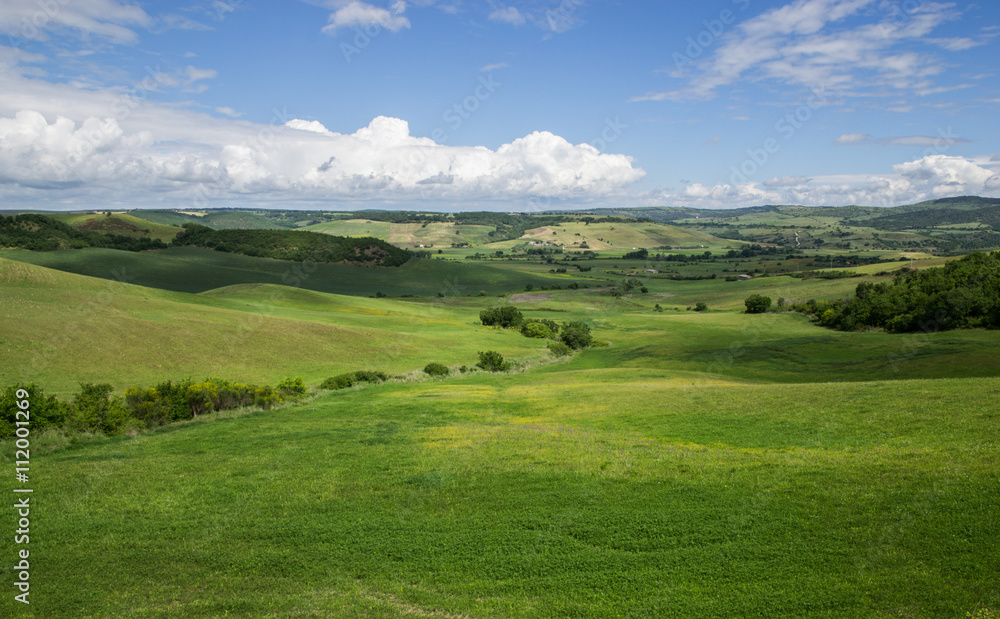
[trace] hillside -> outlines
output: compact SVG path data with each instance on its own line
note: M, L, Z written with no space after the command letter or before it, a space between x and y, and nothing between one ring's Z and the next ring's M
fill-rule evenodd
M852 206L840 207L768 206L726 210L707 210L673 207L668 208L600 209L589 212L597 215L644 217L728 238L813 248L904 250L932 249L941 252L963 252L1000 247L1000 198L959 197L889 208Z
M285 376L299 375L312 382L349 370L376 368L399 374L418 369L429 362L472 363L478 348L491 347L517 357L533 353L540 346L521 336L512 337L476 326L473 314L456 311L446 305L340 296L275 285L232 286L200 295L172 292L71 274L0 258L0 284L4 290L0 305L0 386L31 379L58 393L77 389L80 382L109 382L121 389L134 385L151 385L162 380L217 375L249 382L273 384Z
M98 280L0 259L0 381L31 380L66 398L84 381L110 381L117 389L192 376L273 384L285 376L302 376L312 388L329 375L362 368L414 374L413 380L320 393L304 404L271 410L213 413L132 437L32 435L31 583L46 583L27 610L0 598L0 615L49 619L140 616L612 617L617 616L961 616L977 608L1000 608L994 542L1000 538L1000 484L995 395L1000 386L1000 331L931 332L916 338L884 332L829 332L797 314L741 314L735 308L751 290L784 297L844 294L856 281L762 277L743 282L647 280L651 291L614 298L603 288L522 292L508 299L530 317L586 321L607 344L545 366L544 341L476 324L479 311L502 300L478 297L417 300L348 298L276 285L240 285L190 295ZM533 363L522 373L459 372L483 349ZM453 366L450 377L425 380L419 369L432 360ZM191 247L165 251L255 260ZM695 299L710 299L709 312L684 311ZM409 278L402 269L355 269ZM14 451L9 441L2 452L10 468Z
M184 225L183 231L174 239L173 245L209 248L222 252L284 260L379 267L400 267L411 259L412 255L406 251L375 238L369 237L354 238L330 236L307 231L214 229L190 223Z
M118 220L103 226L92 225L85 227L76 227L49 216L37 214L24 214L7 217L0 215L0 248L18 248L33 251L52 251L62 249L78 249L92 247L109 248L135 252L153 249L161 249L167 246L158 238L150 237L147 231L138 229L132 224Z

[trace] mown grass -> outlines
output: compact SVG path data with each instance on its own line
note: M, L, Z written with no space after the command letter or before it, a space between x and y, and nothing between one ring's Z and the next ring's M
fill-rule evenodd
M544 617L693 616L959 617L978 604L1000 607L1000 559L993 549L1000 533L1000 473L997 469L997 379L877 382L816 385L686 385L656 371L565 370L538 376L474 377L447 383L384 386L332 394L305 406L165 429L153 435L99 441L35 457L32 559L33 605L15 610L24 617L372 616ZM4 596L0 609L15 612L12 596Z

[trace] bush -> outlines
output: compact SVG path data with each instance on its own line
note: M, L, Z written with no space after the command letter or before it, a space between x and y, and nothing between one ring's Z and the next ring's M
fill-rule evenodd
M352 387L355 383L355 372L350 372L325 379L321 384L320 388L328 390L337 390Z
M287 377L277 384L277 389L283 397L293 398L292 399L301 397L306 394L307 389L302 378L298 377L293 378Z
M430 376L447 376L451 373L448 367L440 363L433 362L428 364L424 367L423 371Z
M69 412L67 405L59 401L53 396L45 396L42 389L33 384L26 384L20 383L7 387L0 395L0 438L9 438L14 437L17 426L16 421L28 421L33 433L48 427L56 427L64 424ZM22 409L20 405L26 401L28 409ZM28 412L18 417L18 413L25 410Z
M482 310L480 313L480 319L483 325L488 326L497 326L503 328L515 328L520 326L524 321L523 315L515 306L501 306Z
M553 337L553 331L545 324L538 322L528 322L522 327L521 331L526 337L547 339Z
M568 356L573 351L570 347L565 344L561 342L552 342L548 344L548 348L552 354L558 357L564 356Z
M751 314L764 313L772 306L772 300L770 297L758 294L753 294L745 299L746 313Z
M708 307L706 303L702 302L698 302L695 307L693 311L700 312L707 311Z
M510 364L506 362L501 354L495 351L487 351L485 352L479 352L479 361L476 365L485 371L494 372L500 372L510 370Z
M358 370L360 371L349 372L325 379L320 385L320 389L333 390L348 388L357 384L366 382L371 383L383 383L391 377L384 372L372 370Z
M372 370L360 370L354 372L355 381L359 382L380 383L384 382L390 378L390 376L384 372Z
M115 435L120 433L131 419L121 399L112 396L113 387L109 384L87 384L81 384L81 392L75 396L71 409L70 416L71 424L77 429L83 431L101 431L108 435Z
M560 336L560 340L566 345L575 350L582 349L590 346L593 341L589 326L581 322L569 322L562 325Z

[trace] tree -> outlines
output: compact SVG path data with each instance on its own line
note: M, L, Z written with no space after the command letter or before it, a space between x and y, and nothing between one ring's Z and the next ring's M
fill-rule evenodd
M479 358L477 366L484 370L491 372L500 372L510 370L510 364L506 362L501 354L495 351L478 352Z
M746 313L751 314L764 313L772 306L772 300L770 297L758 294L753 294L745 299Z
M585 348L591 345L593 341L589 326L584 323L575 322L563 323L560 334L560 340L569 347L576 350Z
M65 422L68 412L66 404L57 400L54 396L45 396L42 389L33 384L17 384L6 388L0 394L0 438L9 438L14 436L17 426L16 421L28 421L33 431L38 431L47 427L60 426Z
M503 328L515 328L520 326L524 321L523 314L516 307L508 305L486 309L480 312L480 319L483 325L488 326L497 326Z
M706 303L704 302L698 302L695 306L694 311L699 312L707 311L708 307Z
M71 414L73 424L83 431L100 431L110 435L115 435L122 431L130 418L120 398L112 397L113 387L109 384L81 384L81 392L74 397Z

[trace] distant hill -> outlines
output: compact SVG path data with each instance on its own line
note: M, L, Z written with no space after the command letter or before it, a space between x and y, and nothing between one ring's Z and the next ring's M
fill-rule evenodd
M0 215L0 247L25 249L33 251L52 251L62 249L103 248L136 251L155 249L163 249L168 246L159 239L150 238L147 234L137 235L135 227L126 223L128 234L122 234L126 230L119 226L103 230L98 226L93 226L89 229L78 228L48 216L39 214L24 214L7 217Z
M394 267L402 266L413 257L411 253L378 239L369 237L353 238L335 236L305 231L277 230L215 230L201 225L188 223L184 225L184 231L174 239L173 245L199 247L256 257L262 257L295 261L349 264L363 266Z

